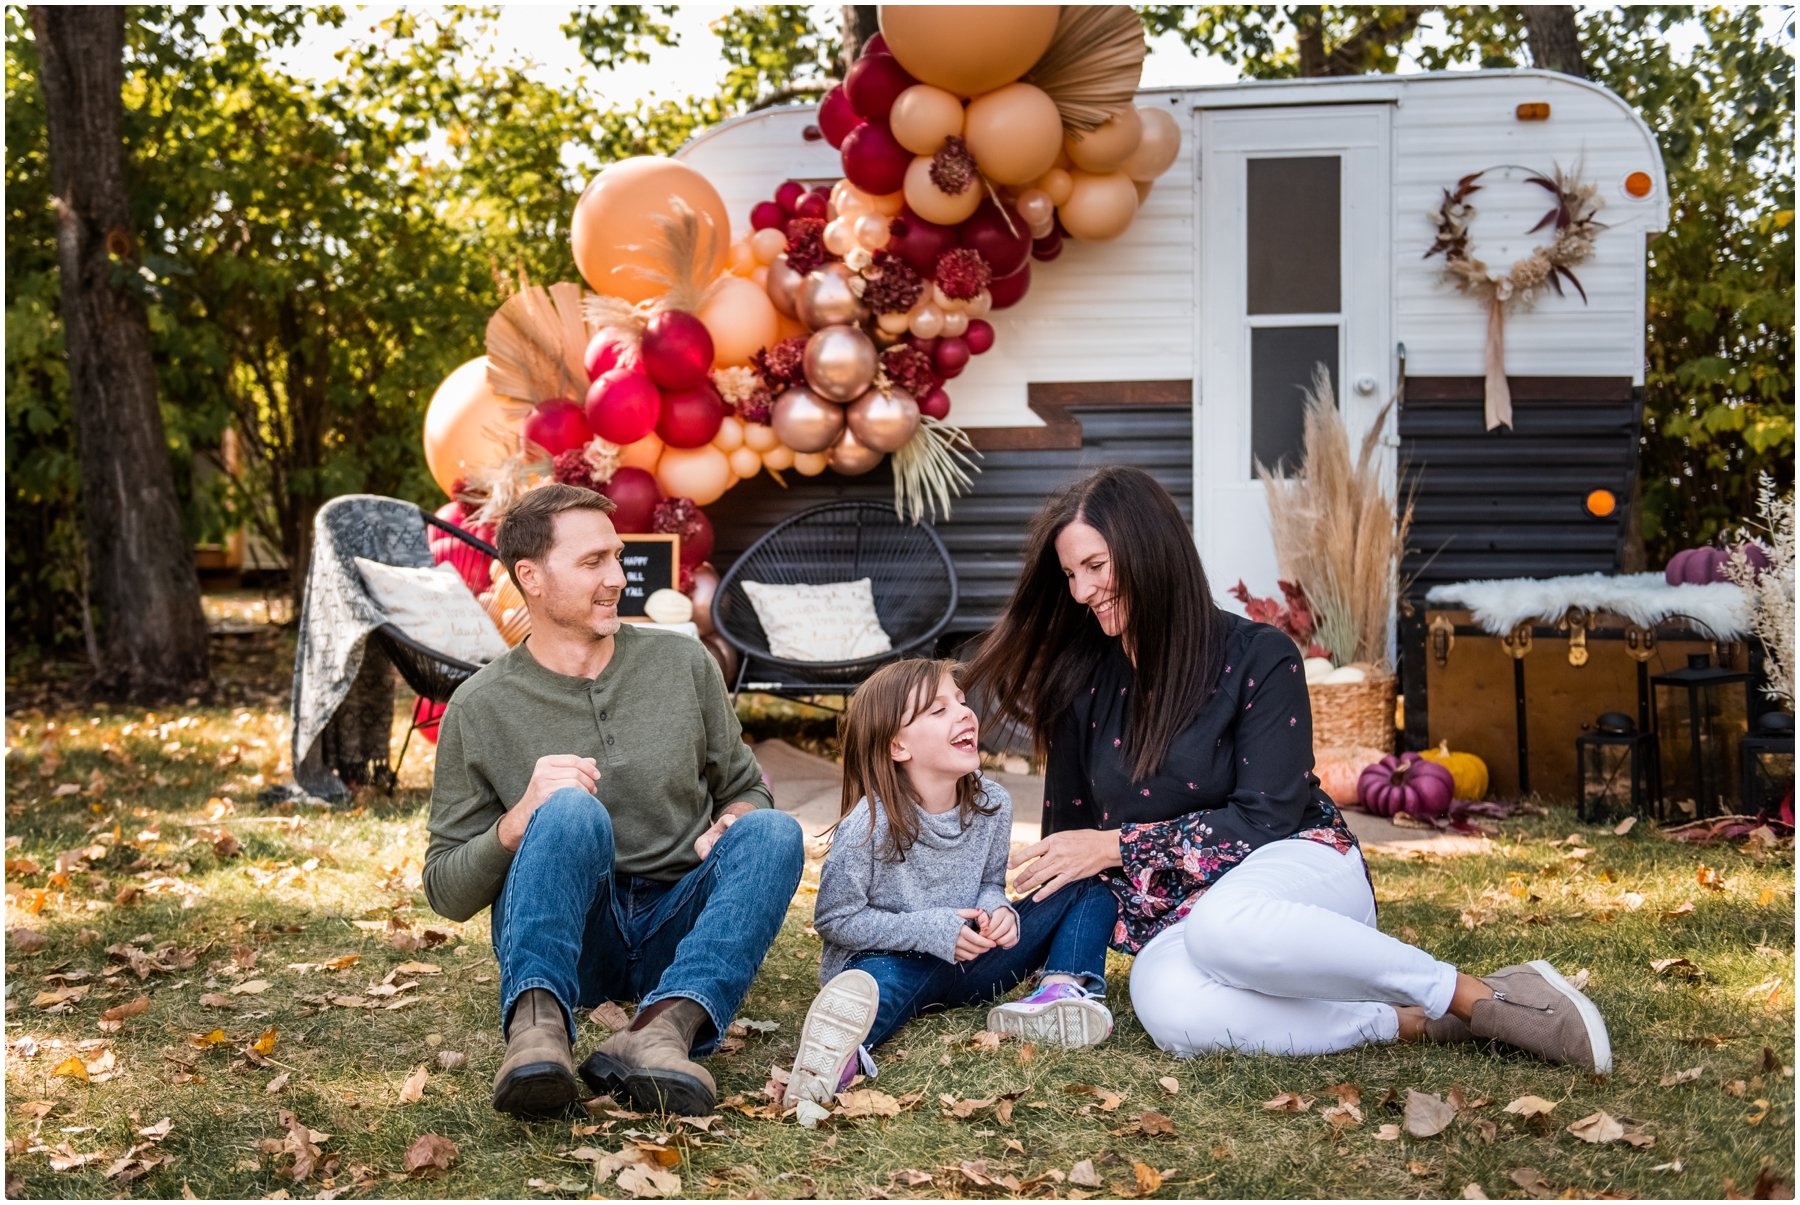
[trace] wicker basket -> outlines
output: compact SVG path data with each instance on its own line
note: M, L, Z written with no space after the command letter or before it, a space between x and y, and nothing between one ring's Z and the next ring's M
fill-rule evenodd
M1391 751L1394 746L1395 678L1392 674L1371 674L1360 682L1326 684L1314 683L1308 685L1312 714L1314 752L1331 747L1366 746Z

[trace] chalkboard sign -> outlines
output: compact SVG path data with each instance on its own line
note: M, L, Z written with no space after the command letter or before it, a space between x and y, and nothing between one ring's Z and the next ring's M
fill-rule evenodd
M651 594L660 589L676 587L678 579L679 536L674 534L620 534L625 547L621 557L627 581L618 606L619 618L629 622L648 622L644 606Z

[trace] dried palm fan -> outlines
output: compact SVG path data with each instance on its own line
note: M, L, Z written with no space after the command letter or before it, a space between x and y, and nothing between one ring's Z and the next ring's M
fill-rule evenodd
M1064 6L1050 47L1022 79L1046 92L1058 106L1065 130L1078 136L1097 128L1131 102L1139 85L1147 46L1141 21L1134 8L1124 5Z
M937 519L939 509L946 518L951 514L950 499L972 485L968 470L978 471L968 453L978 455L965 432L953 425L924 415L919 427L912 438L892 454L896 515L917 524L923 518Z
M565 281L549 287L531 286L508 298L489 321L485 340L489 360L488 381L491 389L502 396L533 404L556 397L578 400L584 396L587 383L583 359L588 335L581 313L581 288Z
M645 325L657 312L680 311L696 315L716 283L705 278L706 268L717 261L719 232L707 223L703 238L700 217L681 197L670 197L674 216L659 215L654 219L661 233L650 248L634 246L630 250L650 250L659 265L657 270L645 273L646 278L664 286L664 293L652 301L634 305L617 296L589 294L583 301L583 312L593 330L612 328L626 350L634 352Z
M464 505L468 522L476 526L496 523L510 505L529 488L535 478L548 478L554 470L550 458L525 451L517 432L492 430L488 433L498 446L512 446L513 450L495 464L468 469L456 499Z

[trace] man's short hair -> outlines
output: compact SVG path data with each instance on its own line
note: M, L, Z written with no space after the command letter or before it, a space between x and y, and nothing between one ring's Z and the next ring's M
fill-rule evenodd
M616 510L616 503L593 490L551 481L527 491L506 510L500 519L495 542L502 562L517 587L516 564L522 560L542 561L554 544L554 521L556 516L567 511L588 510L609 514Z

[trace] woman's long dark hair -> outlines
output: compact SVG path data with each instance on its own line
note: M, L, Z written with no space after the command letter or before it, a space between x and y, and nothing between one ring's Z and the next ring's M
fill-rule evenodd
M1194 544L1191 529L1167 491L1149 474L1130 466L1105 467L1054 495L1037 514L1029 534L1024 567L1010 602L974 659L966 679L969 695L983 697L989 710L1028 729L1041 756L1078 691L1088 684L1111 643L1089 608L1074 601L1054 544L1061 532L1079 519L1104 537L1111 557L1114 589L1126 617L1122 639L1135 660L1135 688L1129 709L1127 749L1136 779L1148 778L1163 762L1175 737L1192 722L1222 668L1225 629Z

